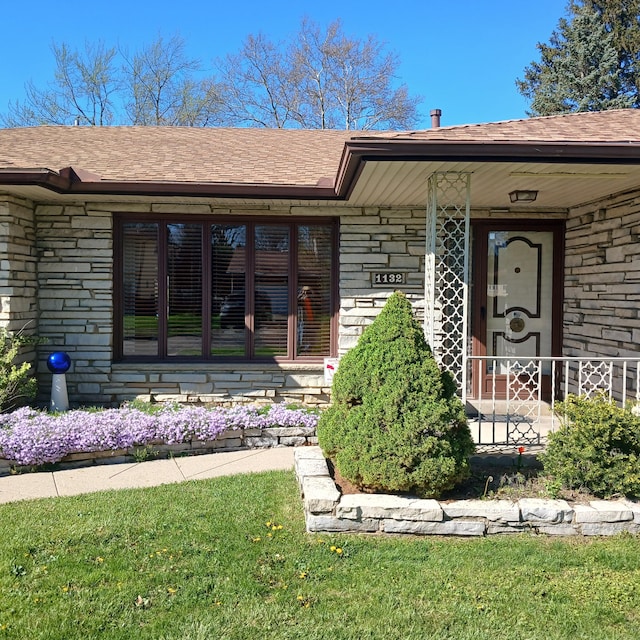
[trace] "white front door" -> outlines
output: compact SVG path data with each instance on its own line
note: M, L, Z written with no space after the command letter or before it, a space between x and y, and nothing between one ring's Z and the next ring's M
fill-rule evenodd
M560 227L553 225L512 223L479 223L476 229L474 248L474 270L479 277L473 279L474 295L474 354L509 358L511 370L515 361L525 363L532 358L557 355L560 317L558 306L559 257ZM500 377L507 373L507 362L496 360L495 368L491 361L476 370L475 374L484 376L483 393L489 393L489 387L496 383L500 393ZM542 372L545 376L550 373L551 365L543 362Z
M486 345L487 355L514 357L552 356L553 255L553 231L509 231L505 230L488 232L487 271L487 304Z

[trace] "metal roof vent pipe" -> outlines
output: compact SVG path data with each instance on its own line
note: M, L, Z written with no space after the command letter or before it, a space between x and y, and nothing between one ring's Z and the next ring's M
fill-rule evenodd
M430 111L431 121L431 127L435 129L441 127L441 117L442 113L441 109L434 109Z

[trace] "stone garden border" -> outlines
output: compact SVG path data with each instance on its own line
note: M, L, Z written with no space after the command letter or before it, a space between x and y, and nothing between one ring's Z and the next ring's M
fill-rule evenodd
M309 446L296 449L294 453L296 475L303 498L307 532L331 533L381 533L429 535L479 536L529 532L539 534L597 536L612 535L624 532L640 534L640 503L623 500L610 501L596 500L587 505L577 504L572 505L563 500L521 499L515 502L508 500L465 500L448 502L380 494L341 495L330 475L328 466L320 447Z
M66 469L90 466L94 464L115 464L175 456L199 455L224 451L233 451L246 449L293 446L305 446L317 444L317 440L315 427L298 426L300 427L272 427L263 429L255 428L228 430L220 434L215 440L207 441L196 440L175 444L166 444L162 442L155 442L126 449L71 453L55 464L58 469ZM0 477L14 472L38 470L38 467L29 466L23 467L8 459L0 458Z

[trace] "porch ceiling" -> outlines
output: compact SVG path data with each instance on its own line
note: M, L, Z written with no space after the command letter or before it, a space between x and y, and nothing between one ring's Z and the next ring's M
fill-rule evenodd
M625 164L537 163L510 162L436 161L377 161L366 161L348 200L350 204L361 206L426 206L428 177L435 172L471 172L471 208L476 209L501 209L552 210L565 209L603 198L609 195L640 188L640 165ZM537 201L526 207L516 207L510 201L508 193L517 189L539 191Z

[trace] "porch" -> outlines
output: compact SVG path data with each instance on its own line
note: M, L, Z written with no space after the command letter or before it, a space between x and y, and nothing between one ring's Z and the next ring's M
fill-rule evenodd
M482 369L485 375L472 378L478 382L475 389L470 381L463 398L466 404L470 427L479 451L512 450L522 446L535 449L544 446L549 433L559 427L561 420L557 413L557 404L571 394L589 397L602 393L621 406L640 402L640 358L537 357L524 359L502 356L468 356L466 370Z

